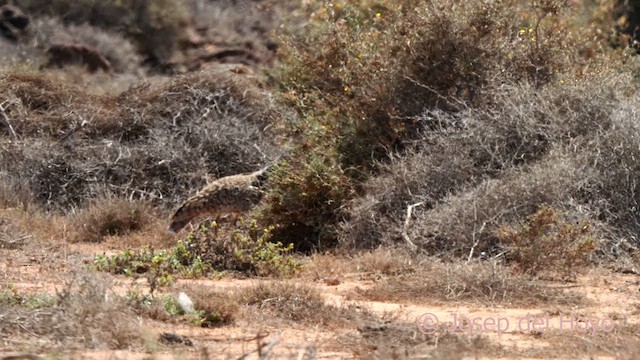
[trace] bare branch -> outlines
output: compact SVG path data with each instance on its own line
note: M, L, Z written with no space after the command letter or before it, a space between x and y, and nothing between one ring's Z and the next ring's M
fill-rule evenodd
M9 129L15 141L18 139L17 134L14 129L6 113L5 109L5 105L7 101L6 101L1 104L0 105L0 115L2 115L3 120Z
M408 230L409 225L413 210L415 207L420 206L424 204L424 202L421 202L407 206L407 212L406 217L403 228L402 235L405 241L406 241L413 251L415 251L419 248L414 244L409 237L407 232Z

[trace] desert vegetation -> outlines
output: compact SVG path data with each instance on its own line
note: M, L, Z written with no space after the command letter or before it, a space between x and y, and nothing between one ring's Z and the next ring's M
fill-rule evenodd
M442 322L436 334L423 332L414 317L461 303L464 309L508 309L517 315L526 310L554 317L578 308L581 316L606 316L620 322L619 332L591 337L588 344L561 332L511 333L512 341L530 344L528 356L551 359L555 353L530 345L536 341L572 344L565 357L607 354L632 359L637 339L637 279L640 224L640 136L638 91L640 4L634 1L492 0L260 1L166 0L104 1L0 1L28 14L28 26L17 30L5 19L0 42L0 273L0 353L20 352L80 357L104 350L191 355L198 357L316 358L320 352L355 358L463 358L469 356L515 358L528 354L484 333L447 332ZM236 220L199 218L177 235L165 231L174 208L213 179L258 170L271 164L260 204ZM217 354L208 341L212 334L224 335L231 346ZM616 296L626 303L620 308L606 308ZM592 295L605 288L609 298Z

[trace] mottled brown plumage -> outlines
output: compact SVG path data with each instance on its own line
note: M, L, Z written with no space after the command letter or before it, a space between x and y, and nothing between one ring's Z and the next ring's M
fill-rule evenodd
M193 196L187 199L177 210L172 217L168 230L172 232L177 233L196 217L205 216L213 216L217 219L226 215L236 215L248 211L259 202L262 197L263 192L261 188L264 182L267 169L266 167L250 174L242 174L229 176L221 178L209 184Z

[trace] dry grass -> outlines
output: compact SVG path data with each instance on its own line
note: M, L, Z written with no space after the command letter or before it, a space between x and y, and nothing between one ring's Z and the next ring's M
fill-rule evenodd
M55 253L59 250L60 242L67 239L69 224L69 220L65 217L61 215L48 213L38 206L30 203L25 206L9 207L0 207L0 247L5 249L18 248L28 254L34 251L53 248ZM41 241L45 242L44 247Z
M93 273L87 273L82 275L77 275L65 285L64 289L58 294L54 305L35 309L30 309L7 307L1 309L3 321L0 325L0 333L5 341L12 341L11 335L18 334L37 336L43 341L38 345L47 349L51 345L68 349L102 348L115 349L137 348L142 345L141 327L136 322L132 312L123 301L111 293L108 280Z
M373 273L386 276L394 276L405 272L412 271L418 262L418 258L413 254L401 248L386 248L380 247L372 251L366 251L356 254L350 262L353 271L369 273Z
M494 304L499 303L520 306L529 306L541 304L581 304L586 300L577 294L556 289L547 288L543 282L521 275L513 274L512 269L491 261L484 261L444 263L432 258L421 262L415 272L384 278L371 288L363 290L357 290L355 296L361 298L373 301L422 303L426 301L472 301L476 303Z
M79 25L70 24L66 25L58 18L45 16L35 19L32 29L34 36L33 42L34 46L45 52L52 44L64 44L68 43L89 45L97 49L99 53L105 57L111 64L115 73L136 73L141 70L142 62L142 58L138 53L136 47L127 39L118 33L110 31L84 23Z
M364 319L371 319L373 315L362 309L355 307L336 307L326 303L320 291L311 287L290 282L272 282L263 283L240 290L236 295L238 302L244 306L254 306L259 312L261 317L267 315L286 322L326 327L331 328L348 326L348 324Z
M571 357L576 357L586 355L592 356L599 354L602 356L613 356L617 359L636 359L638 355L638 346L640 343L640 338L638 335L639 326L615 322L613 328L609 328L612 323L608 323L604 328L588 328L583 324L579 325L583 330L574 329L554 330L542 333L541 339L550 343L549 348L536 351L531 351L530 356L543 358L560 356Z
M328 283L338 283L348 277L367 278L378 278L386 276L394 276L415 271L415 266L419 263L419 258L414 254L410 254L406 249L400 248L394 248L380 247L374 250L362 250L352 254L316 253L310 256L303 262L298 277L308 277L316 281L324 281Z
M198 286L182 286L178 290L185 292L193 302L195 310L199 313L198 316L197 325L204 327L217 327L229 325L235 323L243 314L242 310L237 298L232 294L224 292L214 291Z
M471 336L452 334L447 334L441 337L427 337L423 334L419 333L407 323L406 327L390 325L384 326L377 329L359 329L360 337L341 339L342 343L349 348L358 359L412 359L416 357L426 357L436 360L460 360L472 357L484 356L494 358L504 356L506 352L500 346L493 343L488 339L480 335L476 336Z
M74 232L70 239L73 242L102 242L106 236L122 236L143 230L155 220L154 211L147 203L140 201L134 201L118 198L107 197L94 200L90 205L80 210L74 216L71 222L71 227Z

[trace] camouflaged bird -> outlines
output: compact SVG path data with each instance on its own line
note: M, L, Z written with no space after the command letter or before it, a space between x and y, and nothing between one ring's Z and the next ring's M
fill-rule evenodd
M214 216L217 220L226 215L232 215L236 217L241 213L248 211L260 201L263 194L262 187L266 178L266 173L268 166L255 172L248 174L241 174L224 177L216 180L209 184L194 195L186 200L177 210L171 218L171 222L167 230L174 233L178 232L186 226L193 219L200 216Z

